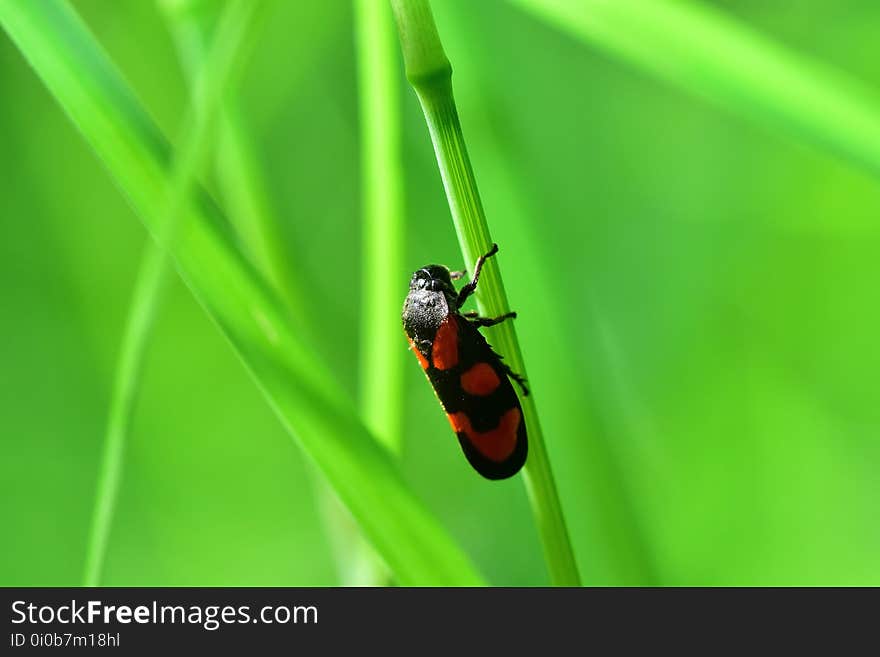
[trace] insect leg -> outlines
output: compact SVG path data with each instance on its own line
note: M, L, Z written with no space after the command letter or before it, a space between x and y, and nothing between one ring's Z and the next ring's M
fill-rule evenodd
M459 292L457 301L459 308L475 290L477 286L481 270L483 265L488 258L494 255L498 252L498 244L493 244L489 252L479 257L476 263L473 279L464 285Z
M518 384L521 389L524 397L529 395L529 390L526 384L527 380L520 375L512 371L510 367L506 364L502 362L501 364L504 369L510 378L514 380Z
M459 271L450 271L450 276L451 280L458 280L465 277L467 274L466 270L463 270Z
M486 327L498 324L508 319L513 319L517 317L517 312L509 312L503 315L493 318L479 317L476 312L470 311L472 312L464 313L465 318L466 317L472 318L471 324L472 324L478 327Z

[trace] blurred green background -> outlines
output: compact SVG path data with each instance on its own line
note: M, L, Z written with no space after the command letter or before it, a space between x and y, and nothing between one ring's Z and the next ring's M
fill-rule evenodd
M435 0L434 14L453 68L459 110L507 287L584 584L705 585L880 584L880 309L878 287L880 192L874 179L853 166L698 100L499 1ZM113 374L145 231L100 163L4 33L0 38L0 446L1 585L72 585L80 583ZM314 489L315 476L226 341L176 277L164 298L147 356L102 583L109 585L334 585L340 581ZM352 5L336 2L274 2L241 82L242 103L284 232L284 247L301 270L323 331L317 349L352 396L356 397L361 253L358 105ZM468 467L414 358L406 358L403 468L407 481L495 585L543 585L549 581L521 479L487 483ZM73 3L167 135L176 135L187 107L187 84L164 14L152 1L79 0ZM841 68L873 85L880 77L880 6L873 0L778 2L731 0L714 4L782 44ZM410 271L431 261L463 266L423 117L413 92L401 89L407 232L404 271L375 273L399 279L402 304Z

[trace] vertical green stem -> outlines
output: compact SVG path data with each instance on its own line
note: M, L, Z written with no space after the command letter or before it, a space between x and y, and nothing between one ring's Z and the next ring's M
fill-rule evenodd
M100 581L115 507L122 476L126 439L141 377L144 357L164 279L168 272L164 252L153 240L149 241L139 270L123 340L113 388L109 415L87 548L83 582L85 586L97 586ZM187 198L200 170L209 145L217 99L236 67L240 44L249 26L252 13L251 4L238 0L225 10L214 48L194 84L193 106L184 124L182 144L174 161L171 178L161 211L161 234L158 241L163 244L174 239Z
M492 242L463 135L452 91L451 66L443 50L427 0L392 0L408 77L419 98L430 133L460 246L466 263L471 267L480 255L488 251ZM522 399L529 437L529 456L524 469L524 479L544 551L551 580L555 585L580 586L580 580L543 438L533 394ZM499 269L499 259L504 257L503 248L499 257L488 260L481 276L477 297L478 306L483 315L494 316L507 312L509 308ZM491 339L513 369L525 375L525 367L512 321L490 328Z

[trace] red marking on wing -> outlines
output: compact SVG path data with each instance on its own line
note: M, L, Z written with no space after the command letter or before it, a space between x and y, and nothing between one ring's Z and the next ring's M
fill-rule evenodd
M508 410L501 418L496 428L485 432L478 432L473 429L469 419L464 412L447 415L453 430L464 435L467 439L483 456L492 461L503 462L514 452L517 441L518 429L521 418L520 410L515 407Z
M463 413L460 412L452 414L446 414L452 428L455 433L464 432L465 426L469 426L469 422L467 416Z
M433 341L432 354L432 360L435 368L441 370L447 370L456 366L458 362L458 329L457 324L453 315L449 315L444 319L439 328Z
M417 347L412 339L413 338L408 338L410 346L410 348L415 354L421 366L424 370L428 369L429 365L428 361Z
M500 380L497 374L491 366L485 362L479 362L466 371L461 377L461 384L463 389L469 394L479 396L485 396L489 395L497 389L500 384Z

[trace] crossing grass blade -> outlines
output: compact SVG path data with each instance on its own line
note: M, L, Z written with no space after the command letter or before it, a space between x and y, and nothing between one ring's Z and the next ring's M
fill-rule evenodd
M510 0L525 11L580 40L600 48L691 93L834 154L880 176L880 94L841 71L785 47L716 8L696 2L652 0Z

